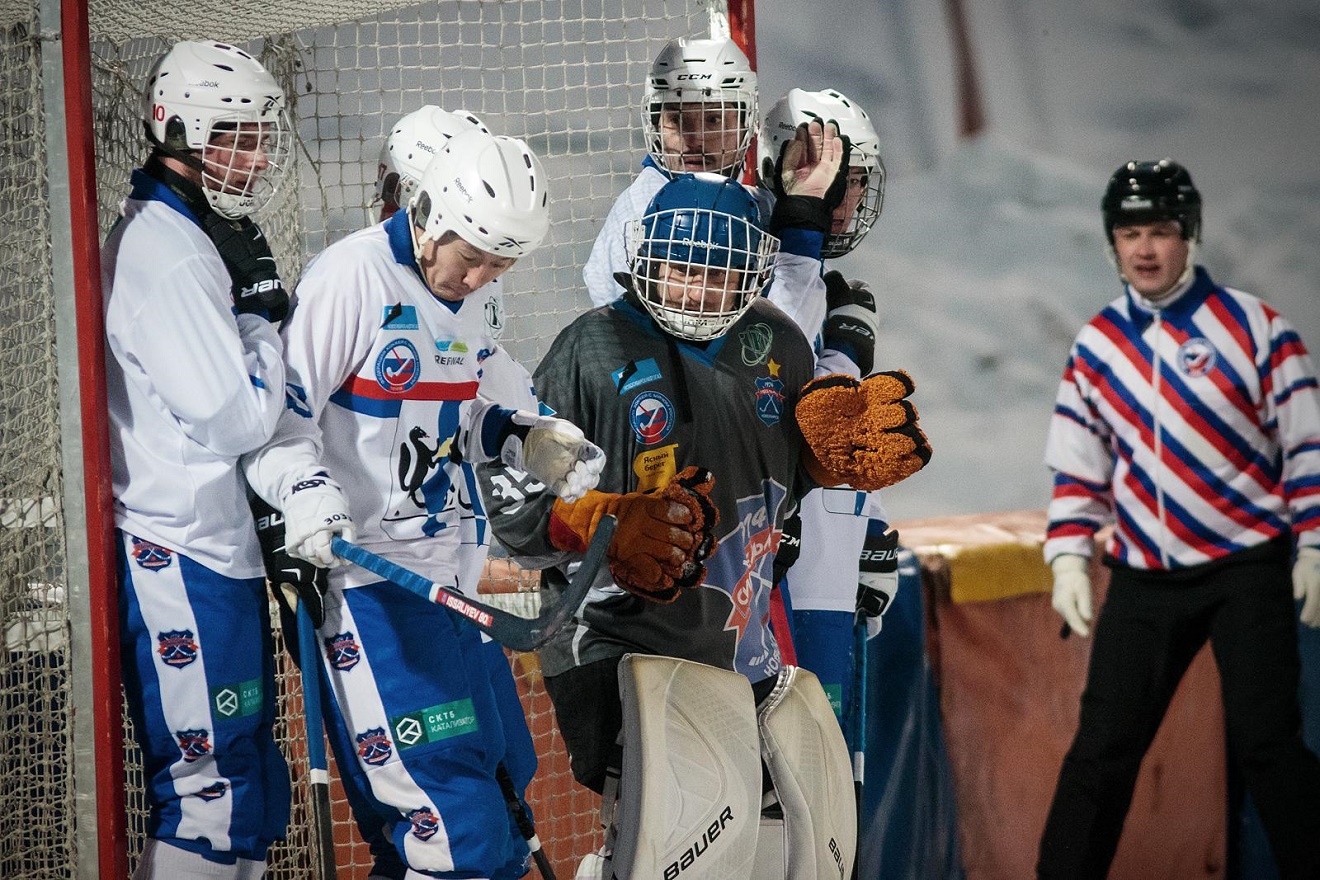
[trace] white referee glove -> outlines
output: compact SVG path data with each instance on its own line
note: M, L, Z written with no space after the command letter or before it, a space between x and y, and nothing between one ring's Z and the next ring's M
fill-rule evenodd
M547 486L551 492L568 503L576 502L597 485L606 460L602 449L586 439L580 428L566 420L548 416L538 416L522 411L513 414L513 429L501 447L501 460L509 466L526 472Z
M1297 554L1297 558L1292 571L1294 598L1298 600L1305 600L1299 615L1301 622L1312 628L1320 628L1320 547L1299 547Z
M342 564L331 549L332 538L337 534L349 541L353 540L355 532L346 501L338 484L322 472L295 482L282 500L285 523L285 548L289 555L323 568L332 568Z
M1089 624L1092 620L1092 587L1089 575L1089 558L1076 554L1062 554L1052 559L1051 566L1054 576L1052 606L1062 616L1070 629L1081 637L1088 637L1090 632Z

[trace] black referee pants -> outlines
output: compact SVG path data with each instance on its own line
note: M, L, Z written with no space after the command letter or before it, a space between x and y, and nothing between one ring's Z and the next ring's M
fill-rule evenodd
M1220 672L1229 749L1256 804L1283 880L1320 879L1320 761L1302 742L1298 691L1300 668L1287 546L1277 541L1207 565L1171 572L1144 572L1111 562L1111 585L1096 627L1086 687L1082 696L1079 729L1063 764L1040 846L1038 877L1047 880L1105 879L1116 850L1142 760L1157 731L1178 684L1195 655L1208 638Z

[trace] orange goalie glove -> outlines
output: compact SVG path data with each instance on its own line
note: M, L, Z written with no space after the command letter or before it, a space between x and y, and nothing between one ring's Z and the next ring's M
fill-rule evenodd
M719 521L719 511L709 496L714 484L714 476L704 468L687 467L661 490L620 494L591 491L574 503L555 500L549 526L551 544L564 551L584 551L602 516L614 515L619 522L607 552L612 578L621 587L638 596L661 603L674 602L682 590L700 586L706 575L705 562L718 546L713 532Z
M908 398L916 387L907 373L900 371L880 372L860 381L845 374L831 374L808 381L797 404L796 418L805 440L816 461L811 475L825 485L846 484L866 492L898 483L923 468L932 456L929 442L918 426L918 414Z

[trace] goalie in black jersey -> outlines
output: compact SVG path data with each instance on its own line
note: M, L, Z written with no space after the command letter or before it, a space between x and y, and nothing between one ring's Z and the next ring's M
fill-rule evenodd
M507 470L488 474L492 525L500 541L518 557L565 562L582 552L601 516L613 513L620 523L609 552L611 580L597 585L575 619L541 651L541 665L578 782L606 794L620 764L625 705L619 697L620 665L627 654L658 655L701 664L715 677L741 673L748 711L782 685L780 652L768 622L773 559L784 520L808 486L863 478L838 456L821 460L807 449L798 421L801 396L813 392L814 353L795 323L763 296L779 241L761 228L757 203L740 184L718 175L696 173L667 182L627 233L631 272L624 298L580 316L557 337L535 373L538 398L604 449L608 460L596 491L567 504ZM835 431L890 450L893 469L915 471L928 453L909 404L890 400L847 418L858 391L832 383L822 389L841 413L831 420L814 411L813 431L828 450ZM851 804L851 778L841 737L822 693L827 730L844 753L841 799ZM640 851L634 826L620 831L630 858ZM863 423L886 405L887 427ZM756 808L759 813L760 773L754 747ZM734 823L757 818L733 809ZM855 836L855 818L839 824ZM741 838L730 829L725 842Z

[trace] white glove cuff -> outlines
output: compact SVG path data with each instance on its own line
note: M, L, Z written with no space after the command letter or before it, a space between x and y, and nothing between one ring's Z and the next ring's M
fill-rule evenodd
M1078 554L1061 554L1050 561L1050 566L1056 578L1071 574L1089 575L1089 568L1090 562L1089 558Z

